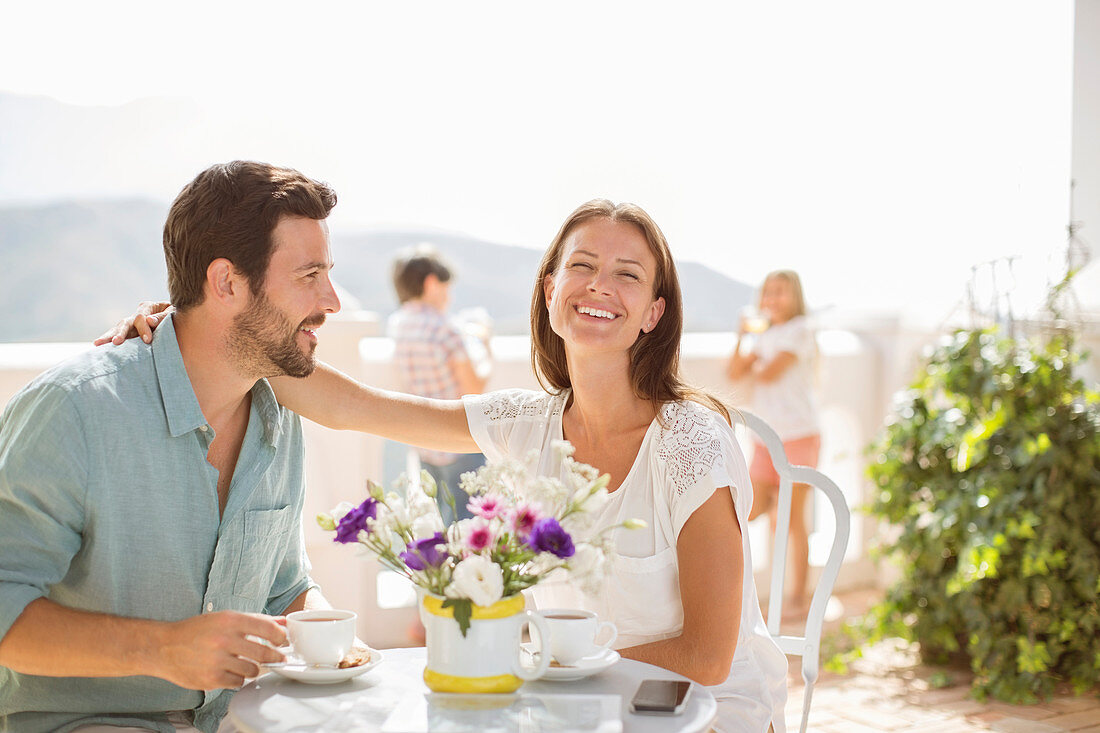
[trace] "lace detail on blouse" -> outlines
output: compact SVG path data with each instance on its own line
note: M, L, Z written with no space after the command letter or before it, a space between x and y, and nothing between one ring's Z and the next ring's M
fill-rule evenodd
M504 420L514 420L518 418L548 418L561 414L564 402L561 395L554 395L524 390L504 390L487 394L483 398L483 414L489 422L498 422Z
M702 478L711 472L723 459L722 442L714 424L716 414L693 401L665 403L662 408L662 416L665 426L660 428L655 447L659 457L666 467L668 477L675 489L678 496L682 496Z

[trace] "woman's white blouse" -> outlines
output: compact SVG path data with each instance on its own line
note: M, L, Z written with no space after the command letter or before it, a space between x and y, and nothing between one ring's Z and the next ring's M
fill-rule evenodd
M623 648L676 636L682 631L683 613L679 592L676 544L679 533L691 515L719 488L728 487L733 497L744 543L742 614L738 641L729 677L722 684L709 688L719 702L718 731L762 731L772 722L776 731L784 731L782 712L786 697L787 660L769 636L760 611L753 576L747 522L753 499L746 464L729 424L717 413L695 402L666 402L647 431L630 471L591 525L599 529L631 518L644 519L646 529L615 531L616 553L599 596L587 595L566 580L544 581L531 590L537 607L587 608L614 622L620 631L615 647ZM523 460L533 449L540 452L537 475L561 476L560 459L550 444L563 439L562 414L570 392L557 395L525 390L506 390L463 398L471 434L490 461L510 457Z

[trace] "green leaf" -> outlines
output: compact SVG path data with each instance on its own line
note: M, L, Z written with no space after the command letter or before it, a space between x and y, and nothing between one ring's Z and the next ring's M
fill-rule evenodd
M472 615L472 601L468 599L456 599L446 598L442 604L442 608L452 608L454 618L458 624L463 637L465 637L470 626Z

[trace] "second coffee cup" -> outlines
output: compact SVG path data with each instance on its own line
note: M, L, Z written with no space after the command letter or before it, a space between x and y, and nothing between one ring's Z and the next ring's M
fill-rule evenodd
M568 609L559 608L539 610L539 614L545 619L550 632L550 646L552 658L560 664L570 666L575 664L581 659L598 653L610 647L617 637L617 629L614 624L608 621L601 622L595 613L579 609ZM609 632L608 638L597 642L597 637L605 636Z

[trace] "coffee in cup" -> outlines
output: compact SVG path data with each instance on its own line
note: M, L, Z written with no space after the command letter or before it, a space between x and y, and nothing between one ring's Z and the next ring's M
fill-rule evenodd
M596 613L578 609L541 609L538 613L545 620L550 632L550 648L552 657L561 665L572 666L583 658L596 654L610 647L617 637L617 627L609 621L600 622ZM605 631L609 632L608 638L600 642L596 641L597 637L604 635Z
M328 609L320 609L294 612L287 616L287 628L289 640L295 651L307 664L336 666L352 648L355 636L356 614L352 611Z

